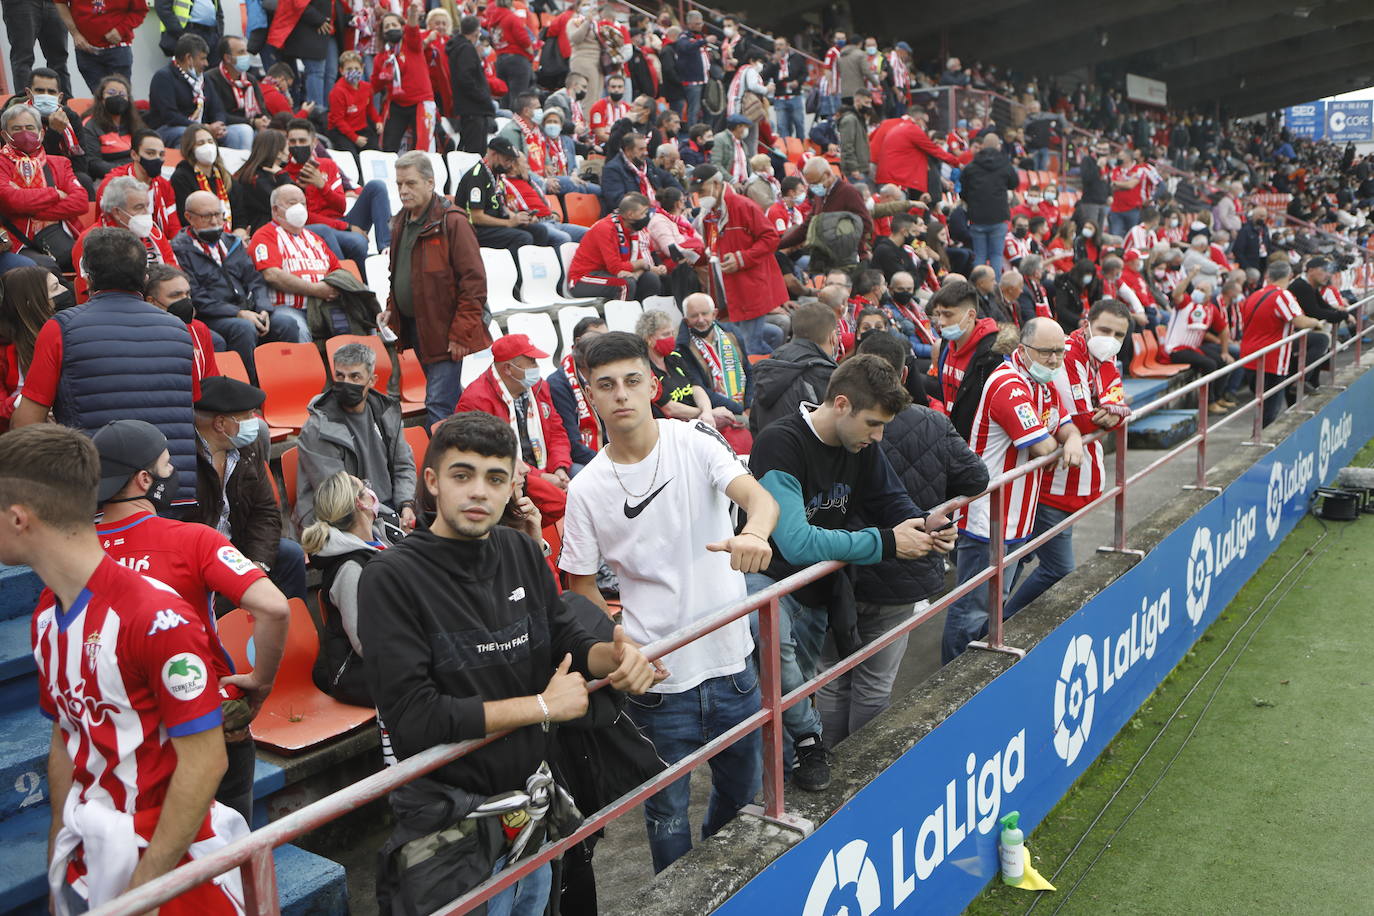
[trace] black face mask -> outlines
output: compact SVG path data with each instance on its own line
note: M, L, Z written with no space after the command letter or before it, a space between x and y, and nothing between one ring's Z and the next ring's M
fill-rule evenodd
M161 175L163 164L163 160L159 158L147 158L139 157L138 161L145 174L152 178L156 178Z
M217 244L223 236L223 229L216 227L195 230L197 237L203 242L209 245Z
M403 29L388 29L383 32L383 39L389 44L396 44L400 43L404 35Z
M575 96L575 100L581 101L585 99L587 93L586 89L576 91Z
M344 408L353 408L362 403L366 396L366 386L362 384L351 383L334 380L332 384L332 389L336 398Z
M289 151L292 158L299 164L304 164L312 158L313 150L310 146L290 146Z
M629 221L628 224L631 229L632 230L637 232L646 229L650 221L650 216L646 214L645 216L637 220Z
M699 146L702 152L708 152L712 149L714 144L714 139L702 142Z
M624 93L622 92L608 92L608 98L613 101L617 102L622 100Z
M914 291L900 290L902 291L892 290L891 295L892 300L899 304L905 305L911 302L914 297Z
M1014 229L1014 233L1013 233L1016 238L1023 238L1027 237L1028 233L1028 228L1020 227Z
M175 301L169 304L167 308L168 313L176 317L189 325L193 319L195 314L194 306L191 298L187 297Z
M504 164L494 164L490 166L491 171L496 175L504 175L509 171L509 167Z
M704 338L712 334L713 329L713 325L709 325L705 330L699 331L689 325L688 327L689 333L696 337Z
M107 112L116 116L121 116L129 110L129 99L125 96L115 96L104 99L104 106Z
M178 488L176 471L174 470L166 477L153 476L153 481L148 490L141 496L136 496L107 500L107 503L131 502L146 498L153 504L156 515L169 515Z
M65 290L52 298L54 310L59 311L73 307L76 303L73 290Z

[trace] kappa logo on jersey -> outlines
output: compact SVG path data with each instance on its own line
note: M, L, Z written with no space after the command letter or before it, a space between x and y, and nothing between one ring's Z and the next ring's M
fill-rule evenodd
M1016 414L1024 429L1028 430L1038 426L1040 422L1037 418L1033 409L1028 404L1018 404L1014 406Z
M168 692L178 699L184 701L193 700L203 692L208 682L207 667L200 657L192 653L182 652L168 659L162 670L162 680Z
M176 611L169 609L165 609L158 612L154 621L147 635L152 636L159 632L167 631L188 623L186 619Z
M218 550L216 555L220 562L237 575L243 575L255 568L255 564L244 556L233 546L223 546Z

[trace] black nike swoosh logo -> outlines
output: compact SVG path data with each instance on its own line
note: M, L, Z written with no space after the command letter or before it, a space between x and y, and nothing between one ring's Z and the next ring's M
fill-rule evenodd
M641 502L637 505L632 507L627 500L624 506L624 513L627 519L632 519L636 517L671 483L671 479L650 494Z

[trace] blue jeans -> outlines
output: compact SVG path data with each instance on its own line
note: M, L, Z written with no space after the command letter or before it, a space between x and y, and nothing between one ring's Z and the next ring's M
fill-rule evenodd
M294 540L283 538L279 541L278 551L275 560L271 565L269 578L287 598L298 598L305 600L307 595L305 555L301 545Z
M1006 221L992 224L970 224L969 229L973 247L973 261L975 267L985 264L990 264L999 280L1003 267L1003 254L1008 224Z
M825 609L808 607L800 604L792 594L779 598L780 614L779 626L781 687L784 696L801 685L820 671L822 649L828 625L828 616ZM808 735L823 733L821 717L812 702L802 702L785 711L783 719L790 740L784 741L784 750L789 769L794 756L793 743ZM754 594L775 584L774 580L761 573L750 573L745 576L749 593ZM756 613L751 618L756 644L758 622Z
M361 268L366 258L368 249L368 240L364 235L347 230L341 230L325 224L308 224L306 228L320 237L339 260L352 260Z
M287 322L294 323L296 330L296 338L298 342L310 342L312 338L304 309L287 306L279 306L269 309L271 316L270 327L288 327ZM283 335L289 332L283 330Z
M562 175L547 179L546 183L554 186L554 193L558 194L575 193L586 193L600 197L601 189L598 184L583 181L572 176Z
M314 102L317 108L324 110L328 107L328 87L325 82L326 61L322 59L311 59L301 58L300 62L304 70L304 87L306 99Z
M788 98L774 99L774 105L777 116L777 122L778 132L781 136L801 138L806 137L804 101L800 95Z
M325 101L321 107L327 111L329 102L329 92L335 84L338 78L338 61L340 50L337 40L331 38L326 45L326 55L324 66L323 86L325 87Z
M1051 151L1048 147L1045 148L1030 150L1036 171L1047 171L1050 167L1050 161Z
M701 110L701 101L704 84L692 84L683 86L685 97L685 115L682 122L685 128L698 123Z
M818 119L832 118L840 107L841 101L841 96L837 94L833 95L820 95L818 102L818 111L817 115Z
M254 132L253 126L247 124L232 124L226 126L226 134L221 142L224 147L241 150L247 150L251 148Z
M1004 608L1004 619L1010 617L1022 609L1074 569L1074 559L1071 526L1043 545L1033 554L1039 561L1036 568L1011 595ZM1043 504L1037 506L1032 537L1037 537L1068 517L1071 513ZM1029 557L1020 561L1014 580L1029 564Z
M452 415L462 392L461 376L462 361L443 360L421 365L426 377L425 405L430 428Z
M780 328L768 321L766 315L746 320L729 322L729 326L739 334L743 341L749 354L769 354L783 342L783 334Z
M1115 236L1123 237L1136 225L1140 222L1140 208L1108 213L1108 225L1109 233Z
M486 904L486 916L541 916L549 902L552 872L550 863L545 863L515 884L488 900ZM499 858L492 872L493 876L499 873L506 865L505 856Z
M387 187L381 180L374 179L364 183L357 198L345 216L346 222L365 230L373 230L376 240L379 252L389 247L391 240L390 223L392 215ZM365 243L362 257L356 258L360 266L367 255Z
M1223 389L1223 395L1228 397L1238 393L1246 386L1246 375L1244 370L1238 370L1232 372L1225 382ZM1238 360L1240 355L1240 345L1232 342L1229 346L1229 351L1232 357Z
M989 585L985 583L948 607L942 641L942 664L947 664L964 651L968 643L987 632ZM960 533L955 552L957 582L961 584L986 568L990 562L990 545Z
M92 53L76 48L75 53L77 67L92 93L94 89L105 76L115 73L121 74L127 79L132 80L132 65L133 61L132 48L128 46L98 49Z
M672 694L650 693L629 697L625 709L634 723L650 740L663 760L673 765L760 709L758 677L752 659L747 659L745 669L737 674L708 679L690 690ZM761 736L757 729L710 759L712 788L701 832L702 839L712 836L756 796L761 787ZM693 848L689 816L690 780L684 776L646 800L644 810L654 872L660 872Z

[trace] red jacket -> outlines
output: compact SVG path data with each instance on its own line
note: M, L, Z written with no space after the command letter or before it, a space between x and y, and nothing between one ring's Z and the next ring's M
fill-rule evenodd
M419 26L406 25L401 46L394 49L388 48L377 55L374 62L373 79L375 88L385 96L387 107L392 102L405 106L413 106L425 101L434 101L434 95ZM398 70L400 87L395 86Z
M159 175L154 178L151 186L153 197L150 213L166 238L170 239L181 232L182 225L177 213L177 204L174 191L167 179ZM111 170L101 182L97 190L96 201L101 198L107 185L113 178L132 174L135 163L131 162Z
M960 165L958 158L950 154L933 141L916 123L905 119L899 119L899 123L887 130L881 138L881 147L871 148L871 156L877 163L876 181L881 184L890 183L924 192L929 188L928 172L929 166L928 157L933 156L955 167Z
M611 215L600 219L590 227L579 243L569 267L569 285L575 284L588 274L595 272L604 272L612 275L632 270L630 252L621 252L617 231ZM647 240L643 246L645 253L644 257L648 257L650 246Z
M533 390L533 398L538 407L547 456L546 467L534 469L541 473L552 473L558 469L570 469L572 464L569 441L560 417L553 404L548 382L542 379ZM487 370L463 391L456 408L456 412L473 411L485 412L506 422L511 422L510 413L498 387L503 384L496 376L495 365Z
M373 88L367 80L361 81L355 88L341 77L330 91L327 127L335 130L356 141L368 126L380 127L382 120L373 103Z
M19 162L26 158L11 146L0 147L0 215L14 223L22 232L32 238L38 230L34 223L44 224L59 220L67 224L68 230L74 237L80 232L74 221L86 213L88 202L87 193L76 179L69 159L59 156L48 156L40 151L29 186L23 186ZM42 167L44 163L52 170L53 185L49 185ZM22 245L21 239L14 238L15 246ZM65 198L60 197L59 190L66 193Z
M719 257L728 252L738 253L742 257L743 267L736 272L723 274L725 302L720 305L732 321L749 320L766 314L787 301L787 293L775 254L779 247L780 235L755 201L726 187L723 200L726 213L725 223L713 240L703 232L709 252Z
M292 182L301 188L305 194L309 222L327 225L343 231L348 231L351 225L342 218L348 204L343 188L341 173L337 164L328 156L312 160L324 175L325 183L323 189L299 178L303 165L292 159L283 167L283 171L291 177Z
M495 55L516 54L533 60L531 33L524 18L510 8L489 4L481 20L483 27L493 31L491 42Z
M96 0L53 0L69 6L74 23L83 36L96 48L108 48L113 46L105 36L112 29L117 30L123 42L132 42L134 31L141 25L150 7L145 0L105 0L97 5L101 8L98 13Z
M88 299L87 280L80 270L81 257L84 250L84 243L87 236L93 229L104 227L113 227L119 225L102 213L101 218L83 232L75 241L72 251L72 262L79 268L74 283L74 290L78 302L84 302ZM167 238L155 224L150 236L142 240L148 249L157 251L159 259L168 266L179 268L179 264Z

